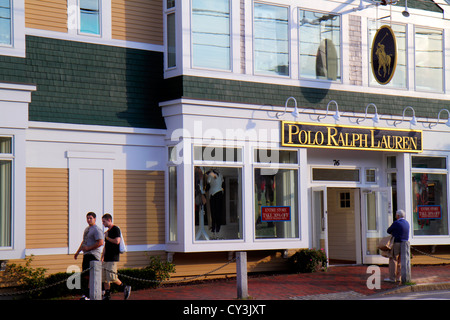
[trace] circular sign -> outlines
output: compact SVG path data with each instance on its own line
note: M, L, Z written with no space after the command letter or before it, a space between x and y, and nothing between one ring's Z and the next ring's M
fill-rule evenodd
M397 54L396 39L393 30L389 26L385 25L378 30L373 39L371 52L372 70L373 75L378 83L384 85L390 82L394 74L397 62Z

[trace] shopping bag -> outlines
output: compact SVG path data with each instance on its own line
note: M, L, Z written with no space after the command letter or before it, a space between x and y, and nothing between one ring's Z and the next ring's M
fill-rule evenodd
M379 249L382 251L387 251L391 250L393 245L394 239L392 235L390 235L381 239L378 245L378 249Z

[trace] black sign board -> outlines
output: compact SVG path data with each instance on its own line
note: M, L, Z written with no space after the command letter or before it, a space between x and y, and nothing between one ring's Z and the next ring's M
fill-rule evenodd
M388 25L383 25L376 33L372 43L371 55L372 67L372 71L373 75L378 83L384 85L390 82L394 74L397 62L397 52L396 39L393 31Z
M379 128L344 126L328 125L282 121L282 145L289 147L302 147L323 148L338 149L361 150L388 151L418 153L423 151L422 140L422 131L418 130L410 130Z

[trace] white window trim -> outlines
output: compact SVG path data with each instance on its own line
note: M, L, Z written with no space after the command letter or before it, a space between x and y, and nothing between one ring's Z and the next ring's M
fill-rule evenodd
M100 22L100 33L99 35L84 33L80 32L80 0L67 0L67 9L68 19L67 24L68 30L68 34L75 37L82 39L86 39L99 38L107 40L112 40L112 32L111 1L103 0L99 0Z
M25 18L24 13L25 11L24 0L11 0L11 45L0 45L0 55L20 57L25 58Z

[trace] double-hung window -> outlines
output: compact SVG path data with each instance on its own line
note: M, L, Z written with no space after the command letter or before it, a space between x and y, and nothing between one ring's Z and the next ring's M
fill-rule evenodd
M101 32L100 27L101 23L101 19L100 0L79 0L80 16L79 20L80 22L80 33L84 34L99 35Z
M12 18L11 20L12 13L11 4L11 0L0 0L0 45L4 45L8 46L12 45Z
M12 138L8 137L0 137L0 247L12 247Z
M341 79L341 72L340 63L341 65L340 49L341 41L340 36L341 32L340 27L341 20L339 15L302 10L299 10L299 27L300 77L312 79L333 80L337 80Z
M213 69L231 70L231 55L230 14L230 0L192 0L192 15L191 19L192 29L192 62L194 67Z
M175 14L176 16L175 9L175 0L167 0L166 3L166 53L167 51L166 58L166 68L172 68L176 67L176 25Z
M289 8L261 3L254 3L254 65L255 73L267 75L276 75L289 76Z

